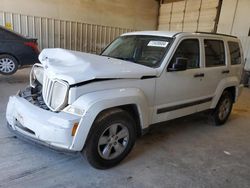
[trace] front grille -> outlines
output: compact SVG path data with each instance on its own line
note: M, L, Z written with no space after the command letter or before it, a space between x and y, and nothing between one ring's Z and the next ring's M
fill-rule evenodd
M67 104L68 95L69 89L69 84L65 81L54 78L53 79L49 77L46 73L46 71L42 71L42 78L41 75L39 76L40 80L37 80L36 77L35 73L33 72L35 69L34 65L31 73L30 76L30 86L35 90L40 91L34 93L38 96L37 98L38 100L43 102L45 104L41 106L46 106L46 108L48 108L53 111L59 111L64 108ZM41 94L42 95L37 95L38 93ZM40 97L43 100L39 100Z
M49 75L44 74L44 76L42 92L43 99L46 105L53 111L57 111L63 108L65 105L67 98L68 91L69 87L67 83L61 80L56 79L52 79L47 76ZM57 91L58 91L58 85L60 85L60 88L65 88L65 90L61 93L61 98L57 95L55 99L55 97L53 93ZM53 102L56 100L58 101L58 96L61 100L60 102L55 105Z
M43 85L42 94L44 101L47 106L50 106L52 98L53 84L53 80L49 78L46 74L44 74L44 78Z

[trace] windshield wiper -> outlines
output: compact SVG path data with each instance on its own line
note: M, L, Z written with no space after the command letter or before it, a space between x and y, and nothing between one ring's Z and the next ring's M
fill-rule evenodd
M134 58L130 58L118 57L112 57L114 58L123 60L128 61L134 62L135 64L135 62Z
M101 54L101 56L110 57L112 56L106 55Z
M113 58L122 60L129 61L136 63L137 62L133 59L135 58L130 58L118 57L107 55L100 55L103 56Z

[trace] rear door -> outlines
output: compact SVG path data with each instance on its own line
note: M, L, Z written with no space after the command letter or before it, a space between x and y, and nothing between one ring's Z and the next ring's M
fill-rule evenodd
M219 88L219 83L230 74L229 65L225 62L229 62L227 61L226 50L226 45L224 41L219 39L205 39L203 40L204 60L204 75L205 73L204 79L204 83L206 87L204 88L210 97L214 97L216 92L216 89ZM210 107L211 103L205 103L207 104L203 104L199 105L198 111L201 111L206 109Z

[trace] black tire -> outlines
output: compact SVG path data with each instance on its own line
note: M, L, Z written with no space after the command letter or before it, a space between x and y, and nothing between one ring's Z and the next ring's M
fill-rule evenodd
M100 169L107 169L112 167L116 165L124 159L129 153L133 147L136 139L135 122L128 112L117 108L113 109L101 113L97 118L94 123L92 127L89 135L84 149L82 152L85 156L90 164L95 168ZM117 133L115 135L119 134L121 130L129 135L128 137L120 139L120 141L117 137L116 147L114 142L111 147L111 141L104 144L100 144L101 140L100 138L112 138L110 128L117 124L118 128L116 129ZM110 155L109 159L104 158L104 151L106 147L110 148ZM118 152L114 149L118 146L125 150ZM125 147L121 147L124 143L125 143ZM120 125L122 128L120 130ZM108 133L108 135L104 134ZM111 158L112 156L113 154L113 158Z
M233 103L233 97L231 93L232 92L226 91L223 92L218 103L216 107L213 111L212 114L212 118L215 126L220 126L224 124L227 120L230 115L232 109ZM225 107L225 103L227 104Z
M16 59L16 58L13 57L13 56L6 54L2 54L4 55L0 55L0 74L7 75L11 75L15 73L17 71L18 67L18 63ZM6 69L4 66L5 61L7 63L9 63L9 69Z

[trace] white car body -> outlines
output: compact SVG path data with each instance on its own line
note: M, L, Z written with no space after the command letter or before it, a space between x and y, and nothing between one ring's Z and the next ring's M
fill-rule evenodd
M59 110L46 110L32 104L25 99L19 96L11 96L7 108L6 116L8 123L12 129L26 136L42 142L48 145L72 151L81 151L84 147L86 141L91 128L98 114L104 110L109 108L132 105L137 113L138 124L141 132L147 129L150 125L206 110L215 108L222 93L226 88L233 87L235 92L234 99L236 101L240 93L240 82L243 63L236 65L230 65L230 57L228 51L227 41L234 41L240 43L237 38L226 36L208 34L167 32L150 31L148 32L136 32L124 34L125 35L143 35L167 37L174 38L173 42L159 67L152 68L122 60L96 55L60 49L47 49L43 50L39 57L44 69L44 83L47 76L50 80L62 80L69 86L64 108ZM176 72L170 72L166 71L169 62L180 42L185 39L193 39L199 39L200 47L200 68ZM203 43L204 39L224 40L226 55L226 65L215 67L205 67ZM65 109L70 106L81 111L81 113L70 112ZM71 133L76 122L78 125L75 134ZM194 77L193 75L203 73L205 76L201 78ZM228 75L221 72L229 70Z

